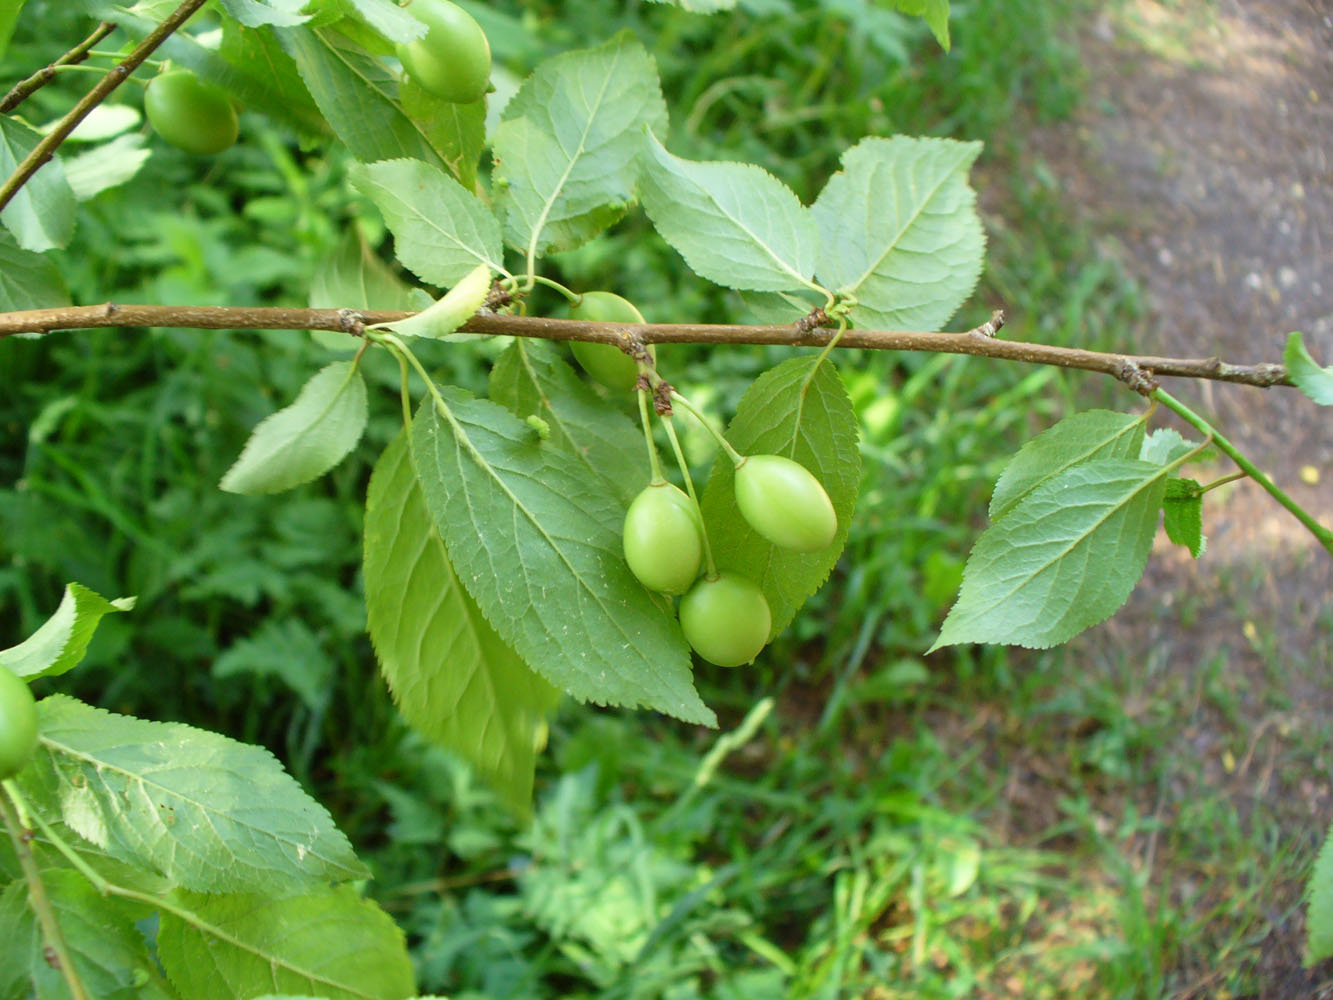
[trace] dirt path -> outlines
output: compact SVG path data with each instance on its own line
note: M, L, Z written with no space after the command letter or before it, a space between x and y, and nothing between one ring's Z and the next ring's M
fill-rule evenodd
M1172 4L1127 0L1095 16L1082 42L1091 91L1076 121L1039 132L1034 147L1149 294L1150 315L1145 329L1125 333L1124 350L1254 361L1280 360L1287 332L1301 329L1316 360L1333 364L1333 3L1328 0L1182 0ZM1298 523L1250 482L1210 493L1203 512L1210 548L1197 563L1163 540L1128 608L1078 643L1073 655L1118 677L1132 671L1156 697L1174 699L1181 712L1180 743L1161 752L1180 768L1170 794L1154 805L1168 828L1201 782L1229 797L1245 821L1275 821L1307 860L1333 816L1329 765L1333 736L1333 562ZM1322 522L1333 527L1333 415L1295 392L1216 385L1167 384L1166 388L1216 418L1226 433ZM1299 877L1273 885L1270 925L1252 960L1265 998L1332 995L1333 969L1301 970L1304 934ZM1189 859L1162 852L1152 862L1164 893L1189 877ZM1182 970L1181 981L1207 982L1208 968Z

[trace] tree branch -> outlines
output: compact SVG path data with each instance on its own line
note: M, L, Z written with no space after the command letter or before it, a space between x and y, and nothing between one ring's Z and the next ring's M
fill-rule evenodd
M873 330L846 330L838 347L972 355L1096 372L1113 376L1141 392L1151 392L1156 377L1167 376L1221 381L1263 387L1292 385L1283 365L1274 363L1243 365L1228 363L1214 357L1192 359L1108 353L995 338L998 317L973 330L957 333ZM403 320L414 313L271 307L158 306L108 303L100 305L0 313L0 339L20 333L45 333L58 330L109 327L167 327L203 329L319 329L359 335L365 325ZM484 335L510 335L553 340L581 340L623 345L630 336L646 343L759 344L818 347L827 344L836 331L819 327L807 329L802 325L666 324L631 325L533 317L477 314L459 331Z
M50 64L14 86L0 101L0 113L9 113L19 106L29 96L54 79L58 67L78 64L86 60L91 49L115 29L114 23L104 21L82 42Z
M55 129L40 141L0 188L0 209L3 209L37 170L53 158L55 152L79 123L141 65L155 49L209 0L184 0L178 8L160 24L120 63L111 69L75 106L58 124Z

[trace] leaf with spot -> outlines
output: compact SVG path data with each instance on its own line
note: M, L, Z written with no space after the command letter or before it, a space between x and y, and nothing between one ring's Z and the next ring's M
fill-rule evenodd
M428 510L444 541L457 575L497 633L538 673L579 700L633 707L642 705L690 722L716 724L693 687L687 646L676 623L632 576L623 557L620 533L624 507L603 481L565 451L543 442L525 422L498 404L447 386L440 390L442 403L427 401L414 420L411 441L414 463Z
M649 475L641 430L620 411L607 403L559 357L552 346L539 341L516 338L492 367L489 384L489 397L525 419L535 416L547 423L551 445L567 452L604 481L626 506L648 482Z

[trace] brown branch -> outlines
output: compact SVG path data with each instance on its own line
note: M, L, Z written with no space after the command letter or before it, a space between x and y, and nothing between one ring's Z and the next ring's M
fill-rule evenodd
M1196 359L1121 354L996 339L1002 317L994 316L985 325L960 333L872 330L846 330L838 347L972 355L1097 372L1114 377L1143 392L1153 378L1167 376L1212 380L1264 387L1292 385L1282 364L1237 365L1213 357ZM403 320L413 312L359 312L354 310L265 307L162 306L107 303L95 306L67 307L0 314L0 339L20 333L45 333L58 330L109 327L167 327L205 329L319 329L358 335L365 325ZM477 314L463 326L462 332L490 335L509 335L554 340L583 340L621 345L627 333L647 343L760 344L818 347L826 345L836 332L827 328L800 329L797 325L671 324L630 325L532 317Z
M141 65L155 49L209 0L184 0L179 7L160 24L120 63L111 69L75 106L57 125L54 130L40 141L0 188L0 209L3 209L37 170L53 158L55 152L79 123Z
M114 23L104 21L82 42L50 64L14 86L0 101L0 113L10 113L31 95L51 81L56 76L57 68L81 63L86 60L91 49L115 29Z

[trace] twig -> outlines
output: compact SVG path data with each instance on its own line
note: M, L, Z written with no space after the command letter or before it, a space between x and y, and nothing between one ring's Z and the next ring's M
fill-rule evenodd
M0 209L3 209L38 169L52 159L57 149L84 118L138 68L159 45L205 4L209 0L184 0L178 8L161 23L120 63L111 69L39 143L33 149L0 188Z
M115 23L105 21L100 23L90 36L50 64L14 86L0 101L0 113L9 113L19 106L25 99L54 79L58 67L73 65L85 61L91 49L115 29Z
M845 330L838 347L970 355L1097 372L1125 381L1127 376L1195 378L1264 387L1292 385L1284 365L1273 363L1241 365L1224 362L1215 357L1197 359L1117 354L994 338L995 318L981 327L961 333L873 330ZM139 305L109 303L93 306L67 307L0 314L0 338L20 333L45 333L57 330L108 327L164 327L206 329L313 329L357 333L361 324L392 323L415 314L402 311L357 312L345 309L308 309L273 307L224 307ZM822 347L837 335L837 330L821 327L802 330L795 325L645 324L604 323L539 317L478 315L469 320L459 332L621 344L626 333L647 343L756 344Z

